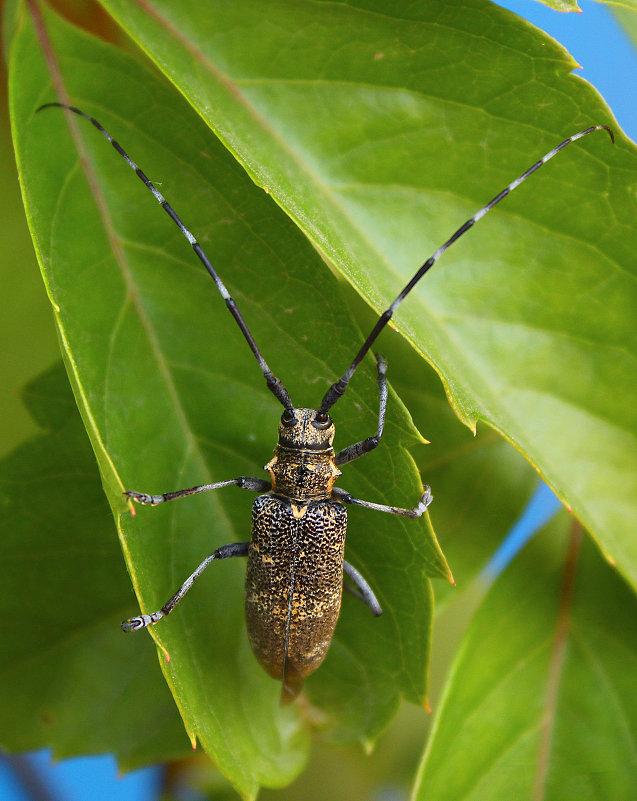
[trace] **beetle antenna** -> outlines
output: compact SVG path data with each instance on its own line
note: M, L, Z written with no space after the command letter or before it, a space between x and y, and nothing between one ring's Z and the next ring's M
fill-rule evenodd
M150 191L190 244L197 256L213 279L231 314L234 318L254 355L265 378L269 389L286 409L294 408L287 390L279 378L273 374L260 351L235 301L230 294L197 240L156 187L119 144L97 120L76 107L57 102L50 102L39 107L37 111L52 107L56 107L68 110L89 121L109 142Z
M511 183L458 229L422 266L403 289L386 311L382 313L371 332L343 376L331 386L321 402L320 411L327 412L342 396L347 388L349 382L360 363L382 330L389 321L401 303L414 287L448 248L496 205L543 165L571 143L595 131L606 130L614 144L614 134L610 127L603 125L597 125L588 128L564 140L534 164L525 172Z

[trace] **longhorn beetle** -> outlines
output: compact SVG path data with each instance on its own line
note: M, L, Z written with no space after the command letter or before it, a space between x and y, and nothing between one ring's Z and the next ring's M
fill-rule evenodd
M569 144L595 131L606 130L614 143L613 130L603 125L592 126L567 138L540 159L471 217L425 262L380 317L342 377L330 386L317 409L294 406L282 381L271 372L238 307L200 245L156 187L97 120L77 108L55 102L43 105L37 111L54 106L69 110L92 123L131 167L183 234L214 281L256 359L271 392L283 406L274 456L265 467L271 480L243 476L157 495L134 491L124 493L129 500L154 505L202 492L232 486L260 493L252 508L251 541L229 544L215 550L196 569L161 609L150 614L141 614L122 623L123 631L135 631L152 625L171 613L211 561L235 557L248 557L245 602L248 636L257 659L269 674L282 682L282 701L289 702L298 694L304 678L318 667L326 655L340 611L344 573L351 582L355 593L377 617L383 612L373 592L361 574L344 559L347 504L410 518L420 517L433 499L429 487L424 487L421 498L412 510L361 500L334 486L340 467L367 454L379 445L383 433L387 398L386 362L382 356L376 356L380 400L377 433L336 453L332 447L335 429L328 412L343 395L356 369L403 300L439 258L460 237L527 178Z

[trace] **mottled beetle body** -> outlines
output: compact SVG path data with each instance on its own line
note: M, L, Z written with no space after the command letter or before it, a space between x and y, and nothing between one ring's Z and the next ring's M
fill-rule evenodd
M248 636L255 655L266 671L276 679L284 678L284 692L296 695L303 679L318 667L326 655L340 613L347 514L344 505L330 498L297 507L288 500L274 495L261 495L255 502L252 513L252 536L248 556L245 605Z
M344 573L354 594L366 603L375 616L382 610L372 590L357 570L344 559L347 516L344 504L352 504L368 509L413 518L421 517L433 498L427 486L414 509L403 509L358 499L334 485L341 466L376 449L383 434L387 396L386 362L377 355L377 373L380 400L377 433L334 454L334 426L327 412L341 398L357 368L402 301L449 247L528 177L569 144L596 130L607 130L613 140L613 132L606 126L593 126L566 139L540 159L469 219L426 261L380 317L342 377L327 390L318 409L295 408L283 383L270 370L237 306L203 249L156 187L114 139L94 118L75 108L51 102L40 108L62 107L90 121L133 169L183 234L213 280L254 355L271 392L284 407L279 427L279 439L273 459L266 465L271 481L246 476L157 495L133 491L125 493L130 500L153 505L201 492L233 486L260 493L253 506L251 541L234 543L216 549L196 569L162 608L150 614L142 614L121 623L126 632L153 625L170 613L213 560L248 556L245 605L248 634L255 656L270 675L283 682L282 701L294 699L305 677L318 667L327 653L340 610Z
M343 504L331 498L334 481L342 472L336 467L333 448L334 426L331 420L317 421L318 411L301 408L284 412L279 427L279 441L273 458L266 466L271 478L271 492L256 499L252 511L252 530L248 556L245 605L248 634L253 651L266 671L275 678L285 677L282 697L296 696L304 678L318 667L327 653L340 612L347 514Z

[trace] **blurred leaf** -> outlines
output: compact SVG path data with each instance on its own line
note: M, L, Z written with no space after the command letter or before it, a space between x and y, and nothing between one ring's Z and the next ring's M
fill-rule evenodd
M577 1L578 0L537 0L541 3L559 12L582 12Z
M614 4L609 6L615 17L620 23L632 41L633 45L637 47L637 14L634 13L637 9L637 4L630 4L627 2L621 7Z
M637 698L634 692L634 677L637 670L637 600L622 578L602 559L596 546L586 537L579 555L567 551L567 539L554 524L549 532L533 542L495 584L470 627L452 672L423 763L414 798L432 801L471 799L520 799L541 798L551 801L629 801L635 797L637 766Z
M248 539L250 495L230 490L130 515L121 494L124 487L160 491L259 471L272 451L280 407L266 389L250 353L211 282L185 242L130 171L88 124L77 129L83 158L80 162L63 114L55 109L33 115L38 105L54 96L29 24L24 26L13 52L12 113L27 212L57 320L67 368L102 471L104 485L117 518L130 572L145 610L157 609L207 553L223 543ZM49 19L53 50L72 101L99 117L161 186L218 264L264 350L296 399L316 403L362 337L340 308L337 283L304 238L232 160L183 101L130 58ZM369 578L386 612L377 622L355 598L346 598L337 634L326 663L308 683L309 696L324 708L326 733L332 740L373 739L393 714L401 694L420 703L425 697L431 616L431 591L425 574L446 576L448 570L426 521L404 521L353 510L348 538L348 558ZM261 671L248 649L242 618L243 565L229 562L208 571L176 614L151 632L172 657L164 669L190 735L198 738L245 796L254 794L257 784L276 785L289 780L301 766L307 746L292 709L278 708L278 685ZM421 485L405 446L419 440L405 410L393 396L386 428L388 447L347 468L346 487L358 497L413 506ZM375 430L378 400L372 359L357 378L364 395L352 388L339 407L339 448Z
M23 393L31 414L45 431L0 462L1 537L0 580L3 588L0 636L6 645L0 663L0 725L2 747L12 752L52 746L56 758L89 753L114 752L124 770L187 754L190 748L175 706L156 667L156 658L149 642L134 642L120 634L118 622L133 611L135 602L113 532L112 517L101 488L97 468L61 364L31 383Z
M634 20L634 15L637 10L637 0L621 0L621 2L616 2L616 0L598 0L609 6L610 10L614 12L619 12L620 18L626 19L631 12Z
M610 10L620 18L628 21L630 17L635 18L635 13L637 10L637 0L595 0L601 4L608 6ZM537 0L541 3L559 12L583 12L576 0Z
M8 111L3 102L0 108L0 236L4 255L0 262L0 284L2 288L3 306L0 318L0 377L0 457L6 456L17 444L38 431L20 400L18 389L35 375L59 359L59 349L48 302L44 292L24 214L10 132Z
M596 122L614 125L618 138L614 149L603 132L575 144L521 188L454 248L400 309L396 324L440 374L456 412L470 426L484 419L520 449L611 555L625 575L637 586L637 537L627 536L637 513L637 411L634 403L637 222L635 194L636 148L622 136L603 100L587 82L571 74L576 62L556 41L511 13L481 0L380 4L375 0L344 4L282 0L269 1L266 20L253 0L204 4L189 0L148 0L142 4L103 0L105 6L173 81L260 186L265 186L324 256L377 311L385 308L421 262L479 207L565 137Z
M17 28L20 11L20 0L7 0L2 5L2 18L1 22L2 26L2 36L3 52L6 60L11 44Z

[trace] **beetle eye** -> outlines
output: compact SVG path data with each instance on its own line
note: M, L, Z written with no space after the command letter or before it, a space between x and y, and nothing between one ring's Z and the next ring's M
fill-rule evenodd
M284 426L289 427L293 425L297 422L293 409L285 409L281 417L281 421Z
M329 416L326 412L318 411L312 421L312 425L316 428L323 430L328 428L332 423L332 422Z

